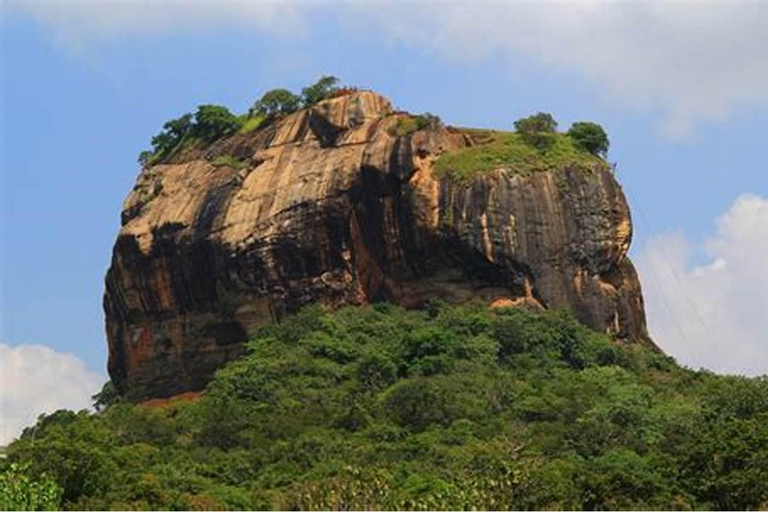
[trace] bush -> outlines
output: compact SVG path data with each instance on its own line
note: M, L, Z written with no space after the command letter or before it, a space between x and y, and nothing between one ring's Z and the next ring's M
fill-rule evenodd
M526 142L540 150L544 150L552 146L555 140L554 136L557 127L557 123L551 114L540 112L537 114L515 121L514 125L515 129Z
M266 118L252 111L239 117L242 124L240 129L238 133L243 134L247 134L257 130L261 127Z
M598 124L590 122L575 122L568 131L567 135L572 138L575 144L583 149L596 156L600 156L605 157L609 148L609 140L607 135L603 128Z
M140 152L138 156L137 161L142 167L146 167L151 161L154 155L154 152L150 150L145 150Z
M557 127L557 123L551 114L540 112L537 114L515 121L514 126L517 131L523 133L554 133Z
M272 89L266 93L255 103L251 109L251 115L259 115L263 116L289 114L296 111L300 106L301 98L286 89Z
M393 136L401 137L409 135L421 130L436 130L443 127L443 123L439 117L433 114L427 112L420 115L399 117L395 123L388 129L388 133Z
M435 130L443 127L443 123L439 116L433 114L426 111L425 113L415 116L417 129L420 130L428 129L429 130Z
M301 100L303 107L309 107L323 100L333 97L338 89L337 84L339 83L339 79L334 76L323 76L314 84L302 89Z
M153 148L152 154L159 157L165 156L173 150L191 130L192 126L192 114L185 114L182 116L164 123L162 131L151 139L151 143ZM146 160L147 155L143 153Z
M225 107L216 105L201 105L195 114L195 123L192 130L194 136L206 142L212 142L227 135L237 132L241 126L241 121Z
M152 165L167 157L178 148L191 139L197 139L209 143L238 131L243 123L241 119L231 113L226 107L214 105L201 105L193 116L189 113L165 123L162 131L151 139L152 151L143 151L139 154L138 161L143 166Z

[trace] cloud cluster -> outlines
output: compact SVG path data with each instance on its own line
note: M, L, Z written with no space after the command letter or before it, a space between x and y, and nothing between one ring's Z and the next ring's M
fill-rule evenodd
M651 334L658 344L682 363L696 368L703 367L720 372L754 375L768 374L768 255L768 197L743 195L736 199L729 210L716 221L716 232L700 247L695 247L679 232L659 235L649 239L635 260L643 287ZM707 264L689 265L689 260L698 248L709 256Z
M392 36L453 55L474 55L497 51L507 51L543 65L572 72L625 105L663 111L664 118L661 127L665 135L676 139L687 135L692 125L701 121L725 120L734 108L755 104L768 104L768 32L768 3L757 0L707 1L664 0L632 1L579 0L570 2L441 2L437 9L432 1L419 3L421 14L408 15L380 6L378 16Z
M227 29L249 27L275 35L294 34L302 30L307 7L294 2L230 0L8 0L10 6L31 16L49 29L53 40L70 50L80 51L93 42L118 38L155 36L204 29Z
M89 370L83 361L71 354L60 353L42 345L25 345L11 346L0 343L0 446L5 445L21 433L22 429L33 424L38 416L43 413L50 413L62 408L78 410L91 406L90 396L98 392L107 377Z
M757 0L651 0L501 1L417 0L410 2L346 2L243 0L9 0L13 4L48 27L56 40L82 45L94 39L155 34L200 28L223 30L246 26L270 33L294 34L311 29L310 17L321 10L346 21L341 27L369 26L366 33L387 42L397 41L452 58L510 54L523 57L535 64L563 70L586 81L624 106L662 113L661 131L671 138L685 137L696 123L725 120L735 110L768 104L768 2Z

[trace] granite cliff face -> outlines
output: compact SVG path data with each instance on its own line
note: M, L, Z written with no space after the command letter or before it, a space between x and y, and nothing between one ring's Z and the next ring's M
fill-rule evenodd
M502 168L462 181L436 175L432 164L440 154L477 143L469 132L442 127L398 136L393 128L406 114L394 113L387 99L368 91L329 100L284 118L250 134L232 136L203 149L185 151L166 162L143 170L123 207L122 224L107 277L104 304L109 345L109 373L119 389L135 398L160 397L202 388L219 366L243 353L243 344L258 326L279 319L314 301L334 306L388 300L413 308L434 297L453 302L481 300L491 305L525 304L531 307L568 308L585 324L623 339L645 340L645 321L641 291L633 266L626 256L631 237L630 214L623 193L611 173L600 166L590 170L567 168L524 175ZM220 155L229 155L244 162L243 166L215 165Z

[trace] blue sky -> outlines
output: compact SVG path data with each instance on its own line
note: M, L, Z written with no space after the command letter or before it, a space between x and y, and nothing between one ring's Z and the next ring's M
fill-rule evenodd
M77 374L68 397L37 408L86 405L88 390L105 379L106 347L100 298L123 203L139 171L135 158L165 121L206 103L219 103L241 113L268 88L285 87L297 90L324 74L335 74L345 83L375 89L406 110L435 112L448 124L510 128L515 119L536 111L551 111L564 129L575 120L594 120L606 127L611 139L610 161L618 162L619 175L633 210L635 233L632 252L641 273L652 332L659 344L683 363L731 373L768 373L768 321L763 313L768 302L768 165L764 156L768 131L768 9L765 2L523 2L489 3L428 2L354 5L350 3L161 2L32 0L7 2L2 8L2 143L1 224L2 282L0 338L4 413L30 400L9 377L33 357ZM35 387L24 381L29 394L45 392Z

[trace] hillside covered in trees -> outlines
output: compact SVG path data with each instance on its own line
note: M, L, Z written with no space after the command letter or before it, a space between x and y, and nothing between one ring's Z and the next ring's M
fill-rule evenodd
M478 306L453 307L435 303L421 311L408 311L386 304L330 312L315 305L277 325L265 326L248 345L249 355L220 369L199 399L122 403L106 389L99 397L101 413L61 411L41 419L10 446L0 474L0 502L3 508L43 507L77 509L547 509L756 509L768 506L768 380L727 377L679 367L673 360L641 344L620 345L580 325L565 313Z

